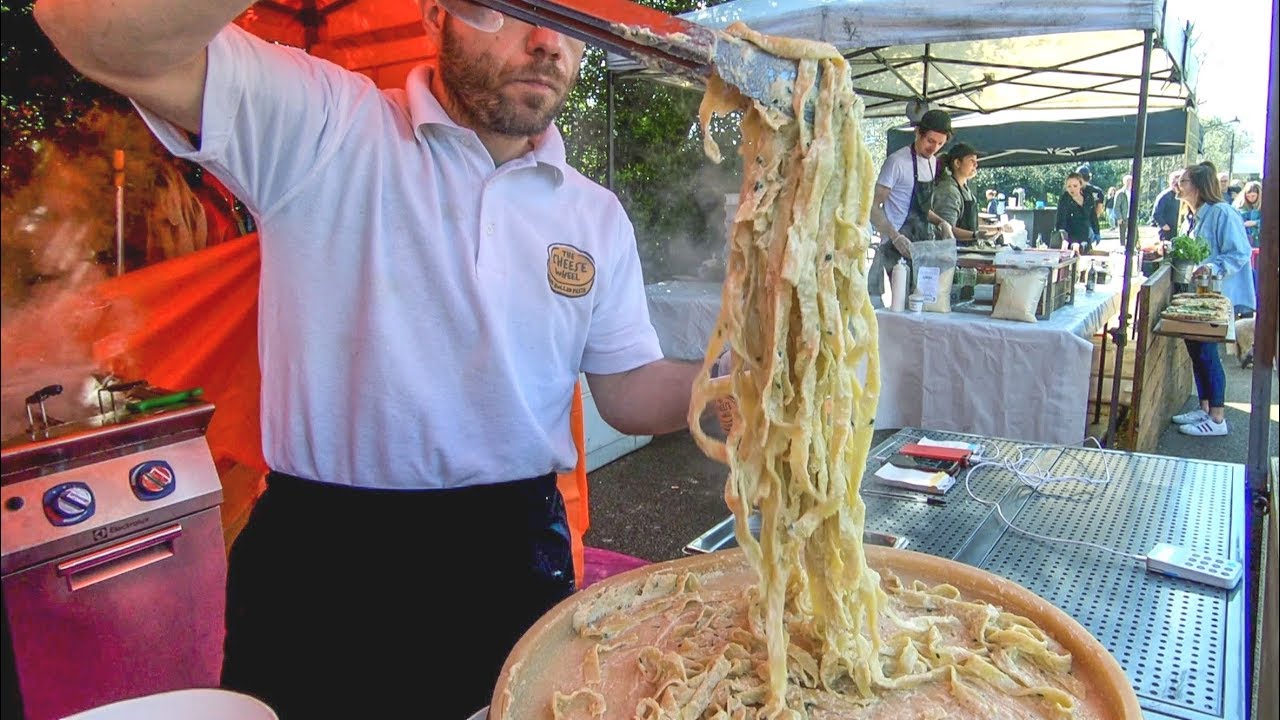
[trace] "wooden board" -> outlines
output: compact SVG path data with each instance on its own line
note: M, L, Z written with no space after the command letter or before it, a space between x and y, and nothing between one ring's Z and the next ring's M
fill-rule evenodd
M1168 304L1173 294L1171 268L1165 264L1140 286L1135 306L1136 350L1135 384L1133 391L1132 411L1126 420L1127 432L1119 434L1120 447L1139 452L1154 452L1161 432L1167 427L1169 416L1185 403L1191 392L1192 380L1189 355L1178 338L1154 332L1161 319L1158 315Z
M1229 321L1218 323L1185 321L1166 318L1160 318L1152 331L1156 334L1204 342L1219 343L1235 342L1235 321Z

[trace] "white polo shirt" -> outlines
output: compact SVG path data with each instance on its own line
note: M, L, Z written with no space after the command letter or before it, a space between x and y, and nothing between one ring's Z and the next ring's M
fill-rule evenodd
M884 208L887 220L894 229L900 228L906 220L914 187L914 181L911 164L911 144L894 152L887 157L877 178L876 184L890 188L890 192L884 204ZM917 178L923 182L931 182L935 178L937 158L926 158L916 155Z
M201 141L196 150L183 131L139 108L158 138L175 154L203 165L245 202L258 221L262 259L259 316L263 450L272 469L331 483L388 488L439 488L498 482L570 470L577 462L569 424L572 390L579 372L610 374L630 370L662 357L649 317L632 226L615 196L566 165L563 139L552 126L531 152L497 168L475 133L452 122L429 90L429 68L414 69L404 90L381 92L369 79L290 48L269 44L232 25L210 44Z

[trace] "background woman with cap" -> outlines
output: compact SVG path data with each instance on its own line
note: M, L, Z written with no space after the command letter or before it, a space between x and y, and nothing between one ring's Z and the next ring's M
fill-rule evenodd
M978 151L966 143L958 142L941 156L941 173L933 191L932 209L944 222L951 223L957 244L971 244L986 237L978 230L978 202L966 184L975 176L978 168Z

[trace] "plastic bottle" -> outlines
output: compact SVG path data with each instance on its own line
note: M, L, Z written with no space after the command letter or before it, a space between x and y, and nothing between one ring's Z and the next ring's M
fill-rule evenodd
M1086 279L1086 292L1092 293L1095 289L1096 279L1096 271L1095 262L1091 260Z
M891 305L891 310L895 312L905 312L907 302L909 266L904 257L900 258L893 268L890 277L892 294Z

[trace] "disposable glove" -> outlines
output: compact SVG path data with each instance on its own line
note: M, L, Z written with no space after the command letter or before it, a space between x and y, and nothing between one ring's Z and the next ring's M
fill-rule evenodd
M726 395L715 398L715 402L718 419L722 429L727 435L733 427L734 418L737 414L737 402L732 396ZM713 379L727 375L733 370L734 361L730 347L726 347L712 364L710 374Z

